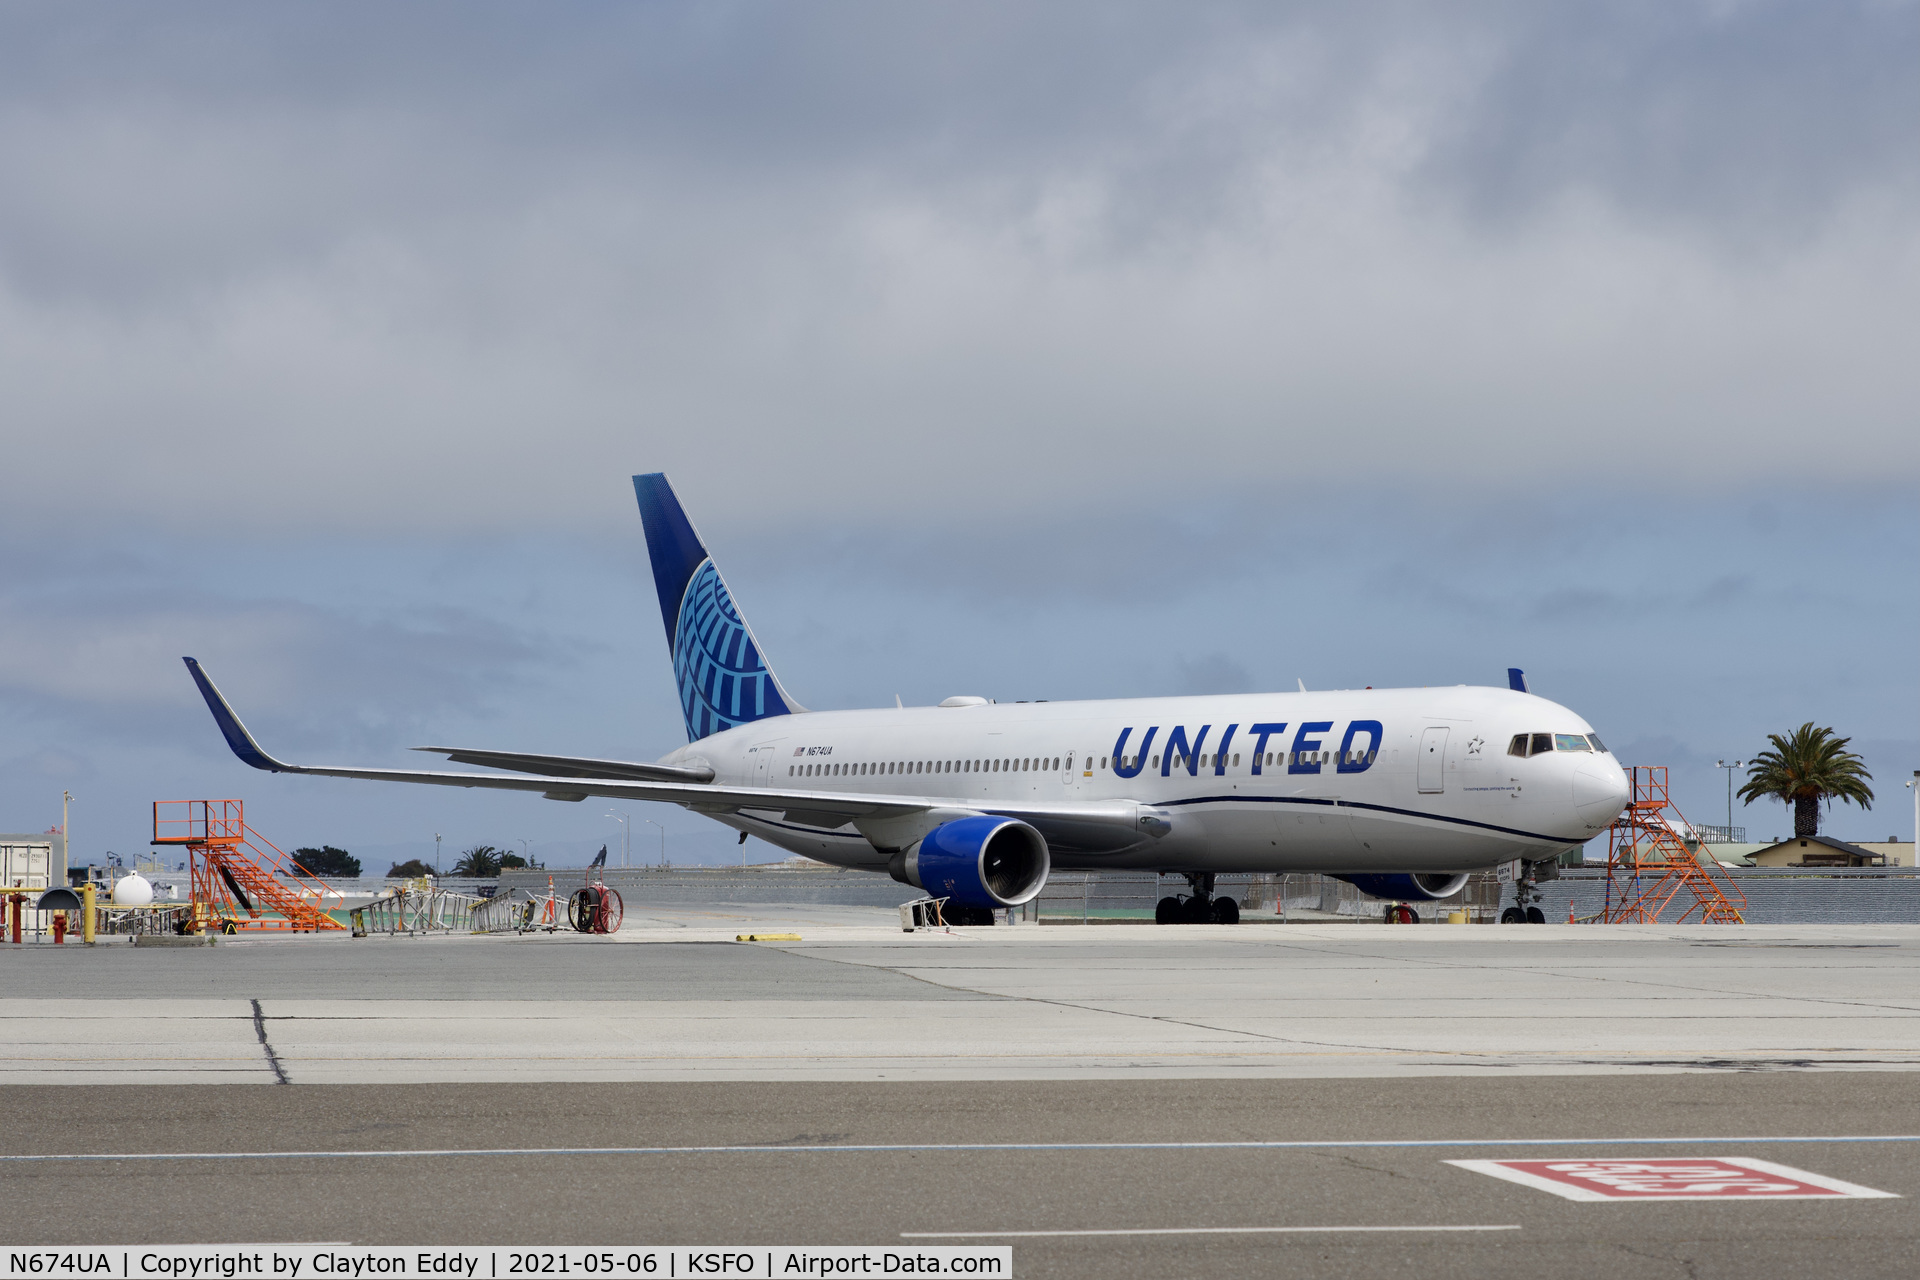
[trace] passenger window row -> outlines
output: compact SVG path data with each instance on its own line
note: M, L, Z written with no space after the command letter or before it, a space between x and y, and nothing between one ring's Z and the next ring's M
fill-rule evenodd
M843 763L821 762L789 766L789 777L829 777L907 775L933 773L954 773L1056 771L1063 767L1072 768L1072 757L1030 757L976 760L917 761L876 763ZM1377 750L1364 751L1265 752L1262 759L1266 767L1338 763L1347 765L1372 764L1377 758ZM1224 753L1202 753L1198 758L1198 768L1220 768ZM1123 768L1138 767L1138 757L1115 757L1112 762ZM1242 753L1232 753L1227 762L1230 767L1242 766ZM1174 756L1170 767L1186 768L1189 757ZM1157 753L1151 756L1151 768L1160 768L1161 756ZM1110 766L1110 757L1100 757L1100 769L1105 770ZM1515 738L1516 747L1523 742L1526 735ZM1540 751L1554 749L1550 743ZM1515 750L1513 754L1528 754L1523 750ZM1536 735L1547 740L1551 735Z
M1566 752L1595 752L1605 754L1607 750L1597 735L1533 733L1514 735L1510 743L1508 755L1523 758L1557 751Z
M1062 757L1041 758L1024 757L1007 759L922 761L873 763L821 763L789 765L789 777L829 777L943 773L1014 772L1059 770L1062 766Z
M1337 763L1349 765L1370 764L1377 760L1377 749L1365 751L1265 752L1257 763L1267 767ZM1220 767L1221 753L1200 755L1199 767L1207 768ZM1113 758L1120 768L1138 767L1138 756ZM1231 753L1229 767L1241 767L1243 757L1241 753ZM1171 767L1185 768L1188 757L1175 756ZM1150 757L1150 767L1159 768L1161 758L1157 753ZM1103 770L1109 767L1109 757L1101 757L1100 766Z

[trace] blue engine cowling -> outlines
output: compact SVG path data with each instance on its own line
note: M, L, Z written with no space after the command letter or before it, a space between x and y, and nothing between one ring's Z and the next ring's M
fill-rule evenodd
M981 815L957 819L938 826L910 848L891 857L888 868L894 878L962 906L990 909L1024 904L1038 895L1050 872L1050 859L1044 838L1029 824L1007 818Z
M1354 885L1364 893L1377 898L1402 901L1433 901L1453 896L1465 886L1469 877L1465 874L1400 873L1396 874L1358 874L1336 875L1332 877Z

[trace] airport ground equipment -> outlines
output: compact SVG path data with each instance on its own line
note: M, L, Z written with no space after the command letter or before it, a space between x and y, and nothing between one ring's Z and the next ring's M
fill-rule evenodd
M192 919L192 902L163 902L140 906L102 906L99 910L97 928L101 934L109 936L178 936Z
M913 932L918 928L943 928L948 926L941 911L949 899L936 897L925 897L900 904L899 909L902 932Z
M153 802L153 844L184 846L189 856L192 910L186 927L189 932L212 930L227 934L262 932L317 932L344 929L324 908L331 889L245 823L243 803L238 799Z
M474 933L474 912L489 900L441 888L428 876L397 885L350 913L352 936L399 935L417 936L438 933Z
M502 933L555 932L559 926L559 902L550 875L544 893L518 888L510 888L478 902L471 913L471 929L474 934Z
M1655 923L1676 899L1685 904L1674 923L1744 923L1745 896L1729 874L1697 856L1698 841L1688 842L1692 829L1671 801L1666 766L1634 766L1627 771L1632 787L1630 804L1609 829L1605 906L1595 919L1604 923Z
M568 906L568 921L578 933L611 934L618 931L623 920L624 910L623 900L619 892L596 880L586 884L570 896Z

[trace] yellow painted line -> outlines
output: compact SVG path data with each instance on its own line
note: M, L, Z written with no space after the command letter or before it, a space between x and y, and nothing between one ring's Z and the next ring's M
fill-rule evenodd
M736 935L736 942L785 941L802 941L801 935L793 933L776 933L774 934L742 934Z

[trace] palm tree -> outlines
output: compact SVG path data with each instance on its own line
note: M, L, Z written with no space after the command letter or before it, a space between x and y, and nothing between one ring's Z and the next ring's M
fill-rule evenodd
M500 851L493 846L479 845L464 851L451 870L451 874L456 877L477 878L498 877L500 870Z
M1758 798L1771 797L1793 805L1795 838L1816 836L1821 802L1839 798L1870 810L1873 794L1868 784L1870 776L1860 756L1846 750L1850 738L1835 738L1832 728L1817 728L1809 721L1788 735L1768 735L1774 749L1761 752L1751 763L1748 779L1738 793L1748 805Z

